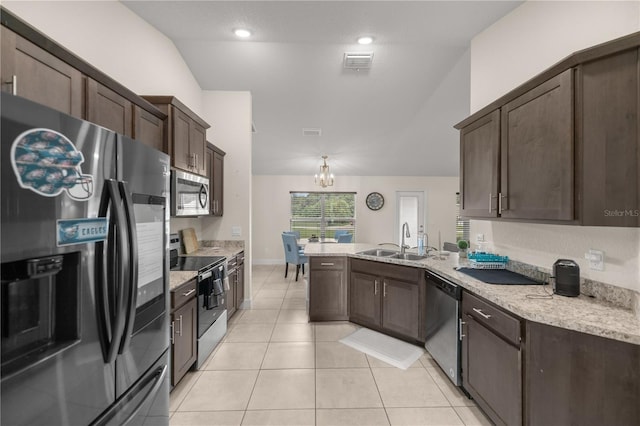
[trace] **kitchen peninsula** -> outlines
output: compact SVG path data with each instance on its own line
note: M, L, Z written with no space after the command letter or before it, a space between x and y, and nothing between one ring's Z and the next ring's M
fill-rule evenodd
M575 298L558 296L546 297L550 289L545 286L497 285L483 283L455 270L462 262L454 253L445 260L428 259L413 261L358 254L365 250L379 247L372 244L315 244L305 246L305 255L310 257L309 279L310 311L315 306L313 298L317 286L323 282L314 280L314 259L321 259L323 263L332 263L330 259L345 259L345 274L349 275L344 296L344 306L353 306L354 272L350 271L353 262L367 261L380 267L410 267L434 272L450 280L463 288L463 300L477 300L517 320L519 324L518 361L516 372L520 386L518 400L522 409L518 424L631 424L640 418L640 409L637 403L640 397L640 320L629 306L618 306L609 301L583 294ZM506 423L498 409L491 403L497 396L473 395L481 407L497 424ZM467 326L463 325L462 334L468 333ZM346 316L351 319L352 312L347 310ZM475 353L469 352L468 357L472 360ZM462 376L466 373L463 362ZM419 314L414 320L421 321ZM497 395L506 398L510 395Z

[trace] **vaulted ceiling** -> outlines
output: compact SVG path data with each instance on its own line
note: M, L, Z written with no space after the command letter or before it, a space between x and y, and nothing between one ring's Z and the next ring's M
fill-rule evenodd
M254 129L252 152L253 174L309 175L317 170L323 155L328 155L332 171L338 175L357 175L454 176L458 174L458 135L452 126L469 114L469 92L470 42L473 37L519 5L519 1L124 1L126 6L167 36L174 42L203 90L252 91ZM370 70L343 69L344 52L374 52L373 62ZM241 41L232 33L235 28L249 28L254 35ZM321 128L321 136L303 136L303 128ZM371 45L358 45L356 39L368 34L375 39Z

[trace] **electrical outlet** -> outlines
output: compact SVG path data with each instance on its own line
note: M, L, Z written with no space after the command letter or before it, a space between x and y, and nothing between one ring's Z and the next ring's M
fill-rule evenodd
M476 242L482 242L486 241L484 239L484 237L485 239L484 234L479 233L477 234L476 235Z
M242 233L241 231L241 227L239 226L232 226L231 233L233 238L234 237L240 237Z
M589 261L589 268L593 270L604 271L604 251L592 249L588 249L590 250L585 254L585 259Z

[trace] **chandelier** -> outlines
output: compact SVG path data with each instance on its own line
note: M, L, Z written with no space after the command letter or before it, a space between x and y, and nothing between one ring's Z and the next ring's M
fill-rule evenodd
M329 167L326 161L328 157L326 156L322 156L323 160L323 165L320 166L320 173L315 175L315 183L325 189L327 186L333 186L334 182L334 175L330 173Z

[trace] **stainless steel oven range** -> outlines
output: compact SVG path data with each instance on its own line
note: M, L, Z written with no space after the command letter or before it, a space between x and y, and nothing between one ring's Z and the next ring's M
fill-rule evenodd
M197 315L198 335L196 368L200 368L227 332L227 303L225 295L225 288L227 276L226 256L182 256L178 255L179 240L172 233L170 251L170 263L172 271L197 271L197 295L198 311Z

